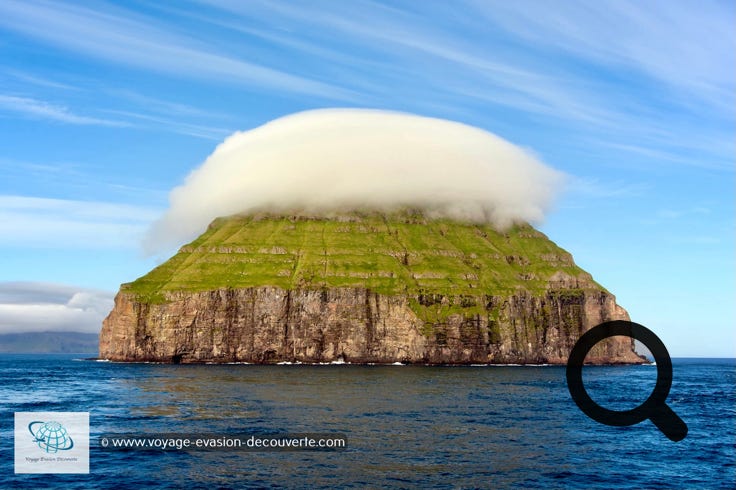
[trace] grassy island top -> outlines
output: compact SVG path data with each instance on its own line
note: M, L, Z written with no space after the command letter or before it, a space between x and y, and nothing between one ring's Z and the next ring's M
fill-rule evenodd
M460 222L444 219L431 219L418 212L403 211L388 214L351 212L323 218L294 215L250 214L215 219L201 236L181 248L176 255L144 276L122 287L123 291L131 292L148 302L163 302L167 291L204 291L222 288L242 288L260 286L276 286L286 289L309 288L360 287L384 294L439 294L457 296L505 295L521 289L537 292L548 289L562 277L577 279L586 287L595 286L589 274L575 265L571 255L528 224L517 224L503 230L496 230L492 225Z

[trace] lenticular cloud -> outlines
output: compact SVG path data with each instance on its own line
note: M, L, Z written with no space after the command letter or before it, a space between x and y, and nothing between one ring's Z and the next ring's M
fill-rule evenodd
M327 109L299 113L281 118L251 130L236 133L229 137L170 194L170 207L148 232L145 245L149 252L161 251L194 238L216 217L256 211L330 213L353 209L389 210L401 207L419 208L433 215L473 221L482 221L504 226L516 221L540 222L553 199L561 181L561 174L543 164L528 152L489 132L457 122L386 111L346 109Z

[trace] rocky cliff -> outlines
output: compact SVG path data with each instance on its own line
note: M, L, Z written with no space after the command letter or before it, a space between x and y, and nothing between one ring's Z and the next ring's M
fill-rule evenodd
M202 236L182 249L171 259L134 283L123 285L100 334L100 357L120 361L277 363L281 362L428 363L563 363L580 334L602 321L629 318L614 297L574 264L572 257L527 224L501 232L487 226L430 219L419 213L404 212L390 215L353 213L328 219L297 216L240 216L216 220ZM598 363L640 363L629 338L617 338L595 347L588 359Z

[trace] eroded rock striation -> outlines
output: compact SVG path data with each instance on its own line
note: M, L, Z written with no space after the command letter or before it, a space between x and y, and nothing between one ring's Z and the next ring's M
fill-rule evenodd
M422 363L439 364L504 363L565 363L572 347L583 332L603 321L629 318L613 296L575 265L570 255L527 224L499 232L489 226L430 219L418 212L388 214L354 213L328 218L258 215L218 218L201 237L183 248L174 257L135 282L122 286L100 335L100 357L117 361L278 363L283 362ZM615 338L594 348L588 360L598 363L642 363L629 338Z

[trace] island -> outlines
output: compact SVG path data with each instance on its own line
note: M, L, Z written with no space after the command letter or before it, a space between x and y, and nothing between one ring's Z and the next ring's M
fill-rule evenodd
M630 318L611 293L575 264L572 256L526 222L504 227L432 217L430 213L407 209L389 212L355 211L318 215L306 213L253 213L215 219L201 236L183 247L174 256L134 282L122 285L100 334L99 357L113 361L183 363L204 363L515 364L564 364L581 333L604 321ZM630 338L616 337L595 346L586 361L596 364L643 363Z

